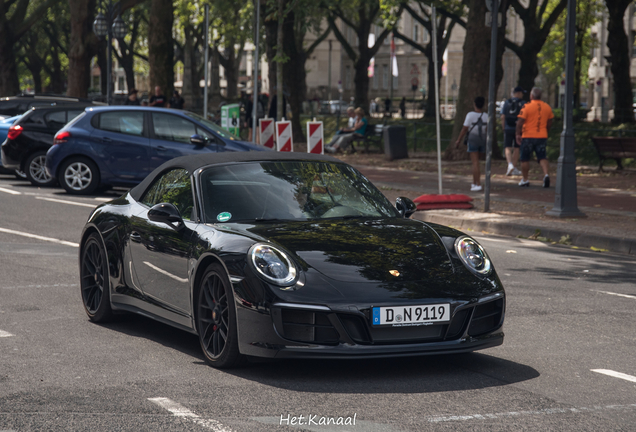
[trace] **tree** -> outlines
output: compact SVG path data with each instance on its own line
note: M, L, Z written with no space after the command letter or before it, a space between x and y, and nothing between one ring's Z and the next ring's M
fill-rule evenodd
M16 54L15 49L16 45L32 26L40 20L46 13L49 7L61 0L44 0L40 1L30 0L0 0L0 66L0 95L5 96L19 94L20 88L16 60Z
M127 88L130 89L136 88L134 67L135 57L148 61L146 57L136 51L136 46L140 43L140 38L144 35L142 29L142 25L147 22L146 13L146 9L142 7L137 7L124 14L123 18L130 26L125 38L117 42L118 49L113 51L119 63L124 70L126 80Z
M465 24L466 28L466 34L463 49L464 53L461 72L461 81L457 103L456 113L451 143L447 148L444 155L445 160L459 160L468 158L465 147L455 148L454 141L458 136L463 124L463 120L466 114L473 109L473 101L476 96L488 96L490 65L489 67L491 36L491 28L485 25L486 6L484 0L467 0L468 14ZM502 24L499 28L497 40L497 57L495 75L495 91L503 76L503 69L501 63L504 47L505 21L506 13L504 3L500 10L502 17ZM493 150L493 157L501 159L501 149L495 144Z
M399 7L396 2L385 0L354 0L343 6L338 0L329 4L329 10L328 21L335 36L348 56L354 62L355 105L368 110L369 104L368 98L369 80L367 68L371 59L377 52L401 15L404 5L400 2ZM357 37L357 47L354 48L342 33L336 22L337 18L341 20L344 25L350 27ZM376 37L374 45L369 48L368 43L371 25L383 23L384 28Z
M433 30L430 7L421 2L418 2L418 12L408 4L404 5L405 10L419 23L426 29L431 36L428 43L424 46L416 42L394 29L393 32L395 36L420 51L426 56L428 65L428 91L425 108L425 117L434 117L436 114L435 87L435 68L432 38ZM441 76L442 63L441 59L450 39L456 21L451 19L440 13L437 21L437 40L438 76Z
M614 123L633 123L635 120L632 106L633 102L632 88L630 76L631 58L631 53L632 47L629 46L628 39L624 29L624 18L627 7L633 2L630 0L604 0L608 10L608 32L607 45L610 51L611 57L611 70L613 78L614 102Z
M150 70L149 77L149 82L151 90L156 86L160 87L164 95L168 97L172 94L174 83L174 54L172 33L173 27L174 13L173 0L151 0L148 30L148 57Z
M567 0L530 0L526 2L519 0L509 0L511 6L523 23L524 31L524 38L522 43L518 45L512 41L506 39L505 46L514 52L520 60L518 85L527 90L532 88L539 73L538 56L546 41L553 26L561 15L567 5Z

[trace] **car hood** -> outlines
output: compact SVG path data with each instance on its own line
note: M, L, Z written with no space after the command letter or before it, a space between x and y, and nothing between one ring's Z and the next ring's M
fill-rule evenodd
M305 269L312 268L328 278L345 282L403 282L428 280L449 277L453 272L453 267L446 249L433 229L421 222L408 219L390 218L392 219L367 219L294 222L283 224L266 224L251 226L248 231L278 244L294 255L296 259Z

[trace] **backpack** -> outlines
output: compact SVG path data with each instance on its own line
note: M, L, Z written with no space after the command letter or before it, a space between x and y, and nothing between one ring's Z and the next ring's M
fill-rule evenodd
M525 104L524 100L516 98L509 98L506 104L508 108L504 114L505 118L506 126L511 127L516 127L517 119L518 115Z
M471 144L478 146L486 146L487 140L486 133L484 133L484 129L485 124L482 119L484 113L481 113L477 121L473 123L471 127L466 135L466 138L463 144L467 145L470 138ZM475 134L471 137L471 133L476 126L477 128L477 134Z

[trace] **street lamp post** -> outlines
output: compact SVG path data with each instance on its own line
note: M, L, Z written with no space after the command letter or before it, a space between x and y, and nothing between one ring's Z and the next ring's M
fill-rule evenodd
M107 36L107 104L112 105L112 41L113 37L117 39L123 39L126 34L126 25L119 14L120 10L120 3L113 5L112 0L109 0L107 6L103 7L105 14L101 12L97 15L93 24L93 31L100 39Z

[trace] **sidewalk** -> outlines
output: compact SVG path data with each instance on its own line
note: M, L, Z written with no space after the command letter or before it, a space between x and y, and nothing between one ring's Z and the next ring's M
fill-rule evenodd
M473 197L474 210L438 210L418 211L413 217L424 221L449 225L464 231L476 231L555 242L598 251L607 251L636 255L636 170L615 171L613 167L607 168L605 173L597 173L597 167L577 167L578 208L587 217L574 219L563 219L546 216L545 212L553 208L555 195L556 173L556 163L550 166L551 188L542 188L543 175L537 163L531 163L530 188L518 188L519 177L505 177L505 171L507 164L503 161L493 161L491 171L490 212L484 213L484 192L470 192L472 169L469 161L443 162L443 194L460 193ZM409 159L386 161L383 154L364 154L356 153L351 155L337 155L340 159L356 167L386 194L393 203L398 196L405 196L412 199L423 194L438 194L437 160L434 154L411 154ZM482 161L482 186L484 166Z

